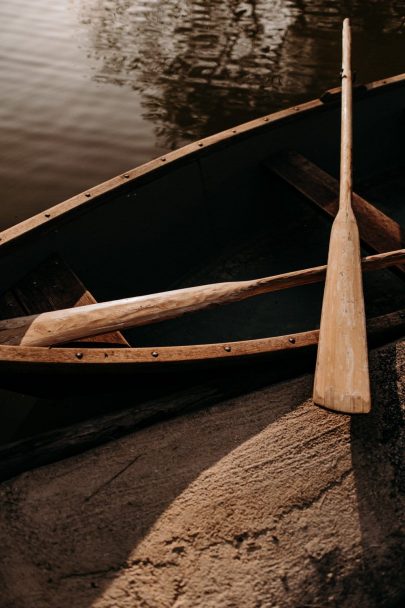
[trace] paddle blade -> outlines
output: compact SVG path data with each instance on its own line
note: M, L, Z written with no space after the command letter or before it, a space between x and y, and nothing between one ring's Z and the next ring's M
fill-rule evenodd
M333 224L330 241L327 272L322 311L313 398L315 403L336 411L348 413L366 413L370 411L371 403L365 318L358 228L351 208L339 212Z

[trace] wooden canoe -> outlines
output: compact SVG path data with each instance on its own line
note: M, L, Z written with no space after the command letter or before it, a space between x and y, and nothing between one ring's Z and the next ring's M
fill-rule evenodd
M0 233L1 319L210 283L251 279L319 266L325 263L331 220L337 212L339 163L340 89L333 89L317 99L250 122L193 143L114 178L30 218ZM0 371L3 377L62 373L85 374L166 370L186 365L248 360L262 356L311 350L316 345L322 295L322 285L305 285L156 324L95 337L56 347L0 345ZM354 205L365 255L403 249L405 241L402 226L405 215L403 198L405 75L401 75L355 88L354 97ZM369 272L364 280L368 321L381 341L402 334L405 297L403 286L404 265L397 264L388 269Z
M325 265L331 222L338 208L340 89L334 89L317 99L201 140L115 178L0 233L0 271L1 275L0 320L199 285L268 277ZM285 289L155 324L84 339L76 343L53 347L0 345L0 386L46 395L46 400L38 406L41 419L58 411L57 420L45 427L30 423L28 429L1 447L0 479L6 479L22 471L66 457L171 416L193 411L314 368L323 288L322 281L286 289L286 282L276 278L272 284ZM405 74L356 88L354 96L354 209L359 225L364 255L373 259L364 263L364 282L369 348L403 338L405 331L404 250L404 140ZM396 251L395 266L385 267L384 253ZM296 274L323 280L324 269ZM67 394L71 389L74 394L59 401L59 393ZM152 382L150 372L163 372Z

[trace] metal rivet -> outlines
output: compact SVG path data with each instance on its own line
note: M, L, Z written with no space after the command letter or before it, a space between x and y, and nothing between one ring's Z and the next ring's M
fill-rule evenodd
M399 312L399 315L401 319L404 318L405 318L405 312L401 312L400 314Z
M266 122L268 122L269 118L267 117L265 117L264 120Z
M237 133L237 130L232 130L232 133L235 133L233 134Z
M79 352L76 353L76 358L78 359L82 359L83 357L83 353Z
M127 173L122 176L125 178L129 178L130 177L128 173Z
M290 337L289 340L290 343L295 344L296 340L295 338Z
M203 147L203 143L201 142L199 142L198 145L199 147Z
M85 196L88 198L91 197L91 193L87 192L86 194L85 192Z
M158 353L159 352L154 351L151 353L152 357L157 358L159 356Z
M164 158L163 156L161 159L162 162L165 162L166 160L165 156Z
M49 213L45 213L45 217L48 218L51 216Z
M224 349L226 352L231 352L231 347L229 346L225 346Z

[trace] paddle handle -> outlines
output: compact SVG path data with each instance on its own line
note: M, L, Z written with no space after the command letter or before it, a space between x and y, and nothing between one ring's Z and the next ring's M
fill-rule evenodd
M342 45L342 74L341 72L342 84L341 117L341 151L340 174L340 187L339 208L343 211L349 211L351 208L352 186L352 83L351 60L351 36L350 21L347 17L343 22Z

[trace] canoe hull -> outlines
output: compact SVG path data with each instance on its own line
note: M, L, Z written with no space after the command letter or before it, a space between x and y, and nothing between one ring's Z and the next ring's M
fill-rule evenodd
M329 222L321 218L314 240L313 215L306 215L307 203L285 191L264 168L264 161L284 148L297 149L333 175L338 175L340 112L338 92L332 91L325 97L256 120L196 142L84 192L0 234L0 274L5 291L56 252L78 274L88 290L100 301L163 291L167 289L226 279L233 272L245 279L325 262ZM236 361L268 354L279 347L265 337L284 333L287 340L318 325L321 288L313 287L293 295L259 300L259 309L230 306L226 312L198 313L190 321L168 322L130 334L129 342L137 348L88 349L84 346L60 349L0 347L0 368L6 373L55 373L56 369L75 374L102 372L152 371L176 366ZM405 76L400 76L361 87L355 103L355 140L356 176L361 179L380 169L388 170L404 158L401 135L405 100ZM250 254L240 248L242 241L257 242L259 233L270 240L257 254L258 270L255 276L249 265ZM228 350L230 336L242 344ZM381 278L382 292L388 291L386 279ZM225 260L222 266L214 264L217 258ZM214 342L215 346L205 347L203 341ZM291 341L280 349L289 352Z

